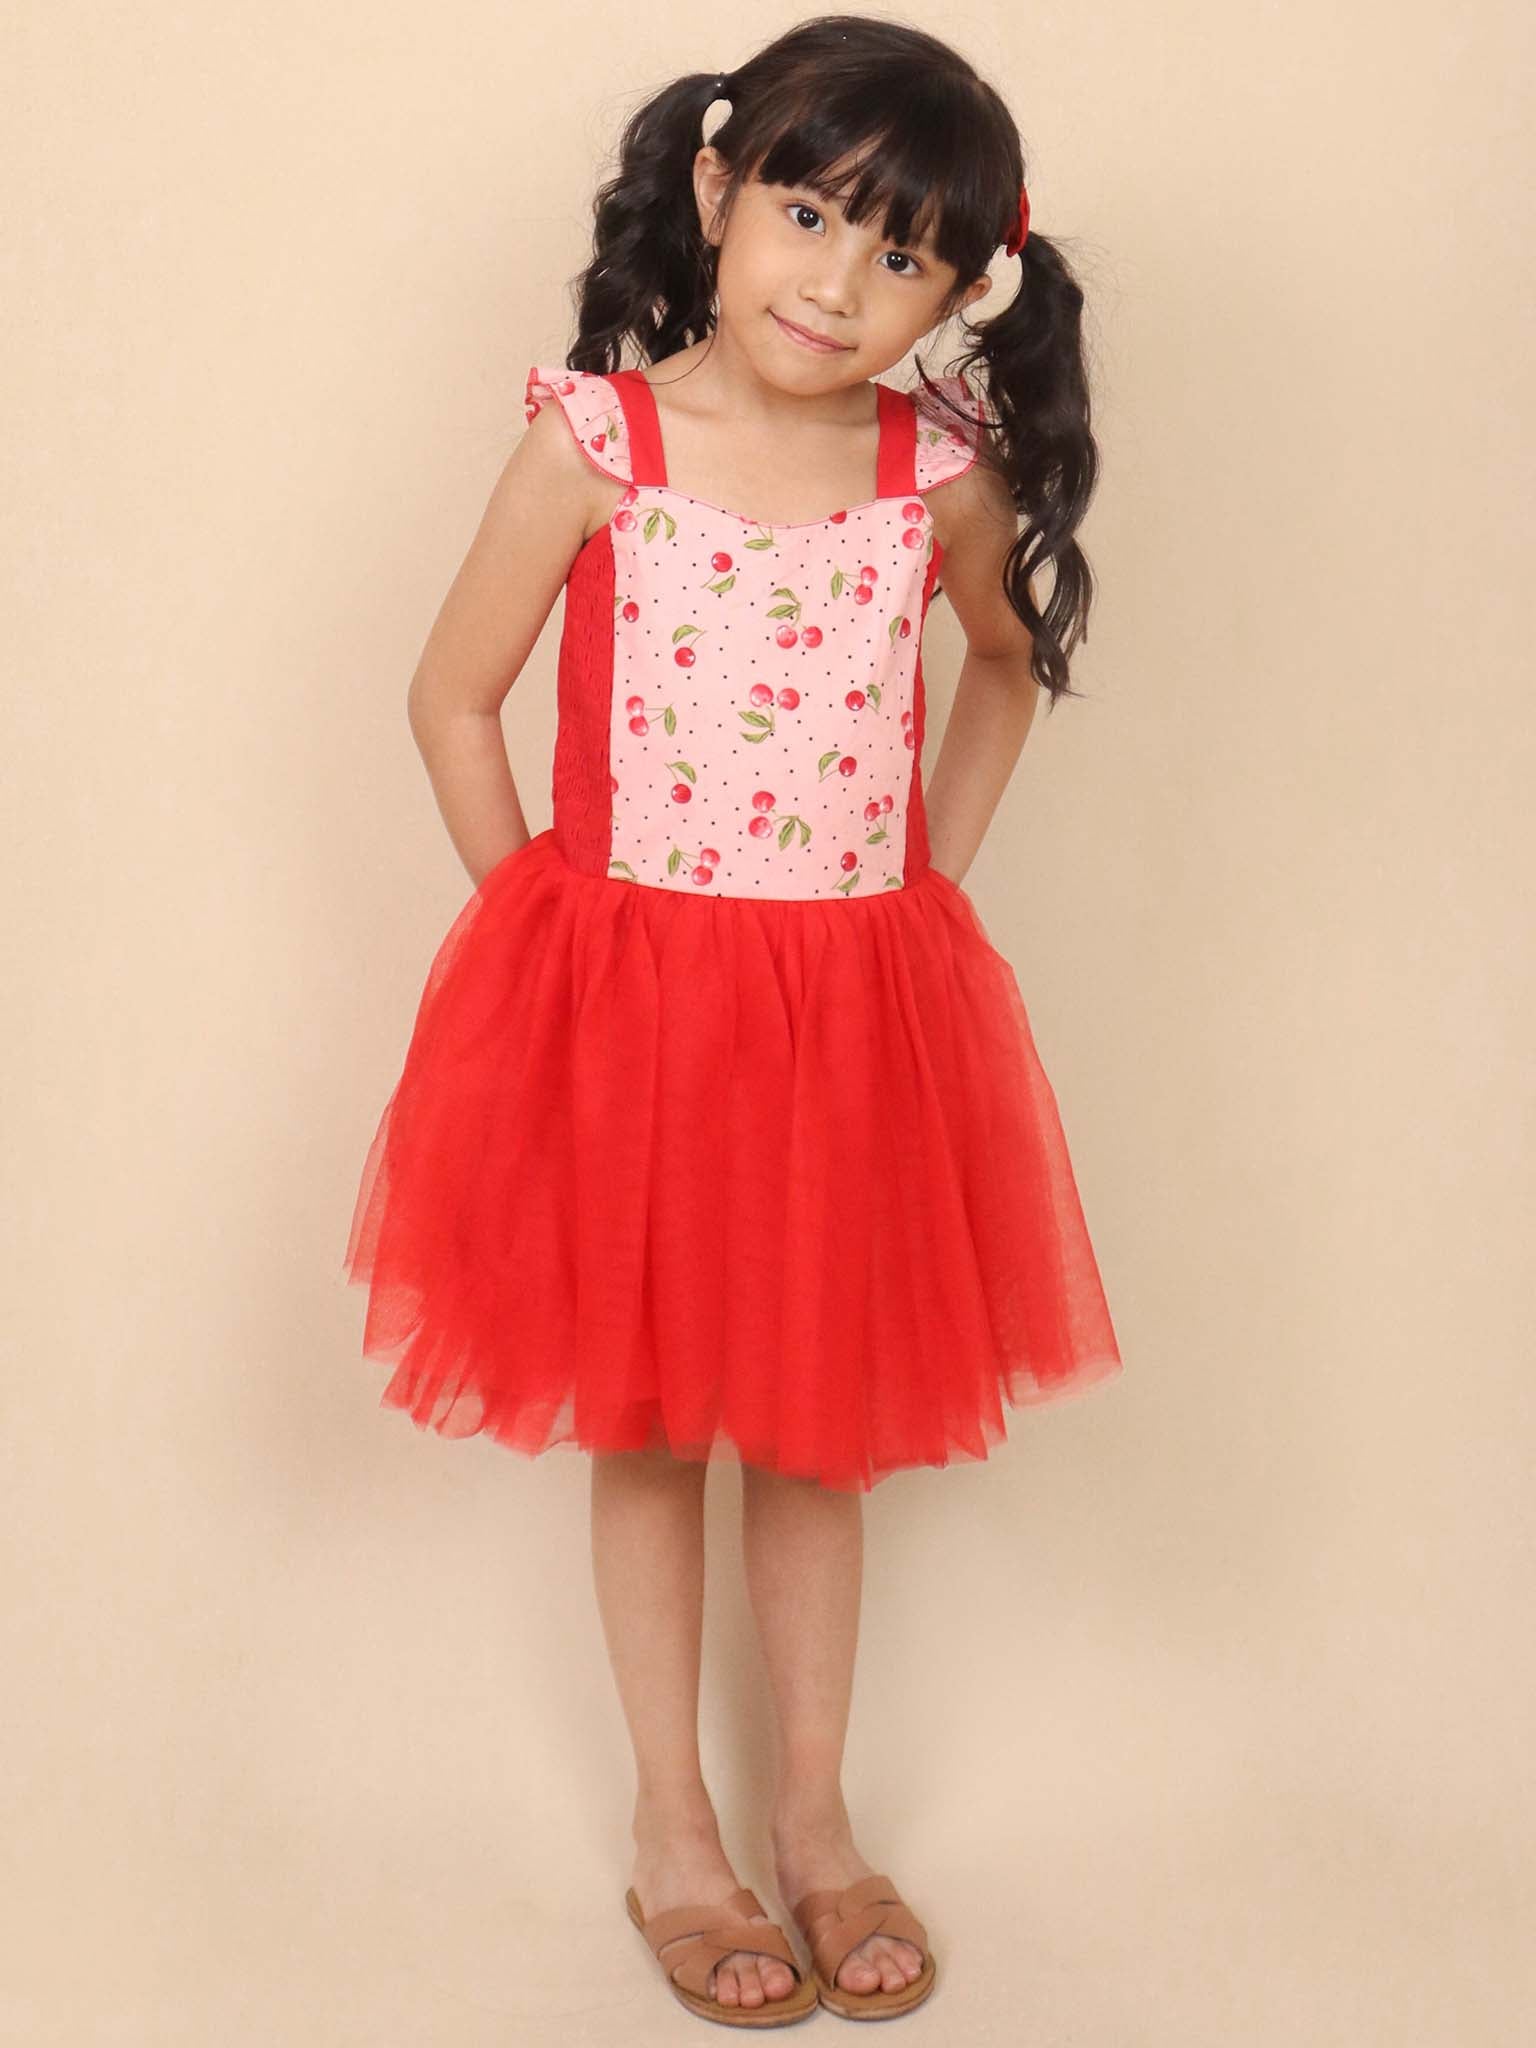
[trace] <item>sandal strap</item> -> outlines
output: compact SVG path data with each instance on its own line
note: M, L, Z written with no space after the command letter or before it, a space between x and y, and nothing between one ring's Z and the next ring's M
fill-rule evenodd
M752 1889L743 1886L722 1904L681 1906L665 1909L643 1923L642 1932L673 1983L702 1997L710 1997L710 1976L723 1958L739 1950L782 1962L791 1968L798 1983L804 1974L782 1929L772 1922L754 1924L750 1917L765 1911ZM663 1960L661 1950L670 1943L693 1936L674 1956Z
M793 1909L793 1916L812 1952L815 1963L829 1983L835 1982L838 1970L852 1950L874 1933L910 1942L926 1956L929 1942L925 1928L903 1901L888 1875L876 1872L841 1889L831 1888L808 1892Z

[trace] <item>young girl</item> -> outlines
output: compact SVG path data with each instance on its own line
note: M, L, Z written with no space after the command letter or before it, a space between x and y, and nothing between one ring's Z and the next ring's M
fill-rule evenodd
M595 207L595 247L567 360L528 371L528 419L412 679L410 717L444 820L476 886L433 961L407 1053L366 1163L345 1264L370 1289L363 1352L394 1367L382 1399L443 1436L483 1433L529 1455L563 1444L591 1452L596 1594L638 1766L630 1914L688 2009L734 2025L782 2025L815 2009L875 2018L921 2003L936 1981L924 1925L857 1849L839 1784L858 1623L863 1493L895 1470L981 1459L1005 1436L1003 1406L1050 1401L1121 1367L1057 1112L1014 976L960 884L1016 763L1041 689L1063 695L1093 587L1075 535L1096 477L1075 284L1059 252L1030 225L1018 131L998 95L945 44L898 22L839 15L802 23L732 73L690 73L638 109ZM727 1861L701 1775L697 1728L706 1467L728 1457L742 1466L746 1568L778 1711L774 1870L812 1969ZM509 770L498 714L563 586L552 827L530 836ZM942 581L967 647L931 790L924 794L922 627ZM969 333L960 369L906 391L881 375L985 294L998 246L1018 261L1016 294ZM730 112L704 143L703 118L720 99Z

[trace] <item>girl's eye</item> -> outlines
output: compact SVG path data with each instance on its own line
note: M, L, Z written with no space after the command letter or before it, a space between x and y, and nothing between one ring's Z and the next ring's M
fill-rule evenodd
M885 253L897 256L905 267L891 274L900 276L908 276L917 274L921 267L910 253L902 250L892 250ZM793 215L810 214L818 220L822 217L818 209L807 202L790 202L787 209ZM805 224L797 219L796 225Z

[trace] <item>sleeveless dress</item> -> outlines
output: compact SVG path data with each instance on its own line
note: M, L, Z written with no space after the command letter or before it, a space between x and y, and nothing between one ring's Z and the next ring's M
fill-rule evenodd
M381 1400L442 1436L486 1435L517 1451L667 1448L678 1457L739 1460L842 1490L867 1490L896 1469L982 1459L1006 1434L1004 1404L1040 1404L1118 1372L1121 1362L1057 1110L1011 965L990 943L968 893L930 865L920 763L926 721L920 640L943 557L923 495L975 461L982 414L963 376L935 380L979 425L960 427L927 396L879 385L876 495L816 521L765 525L669 485L655 400L638 370L603 375L535 364L527 376L526 417L556 403L592 464L624 488L607 522L574 557L565 587L550 825L484 875L433 958L400 1074L364 1164L343 1271L369 1288L362 1353L391 1367Z

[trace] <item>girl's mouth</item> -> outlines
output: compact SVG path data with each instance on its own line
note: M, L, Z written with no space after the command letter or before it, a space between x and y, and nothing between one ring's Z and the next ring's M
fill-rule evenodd
M775 312L773 316L781 329L789 339L808 349L825 354L843 352L847 345L824 338L781 318Z

